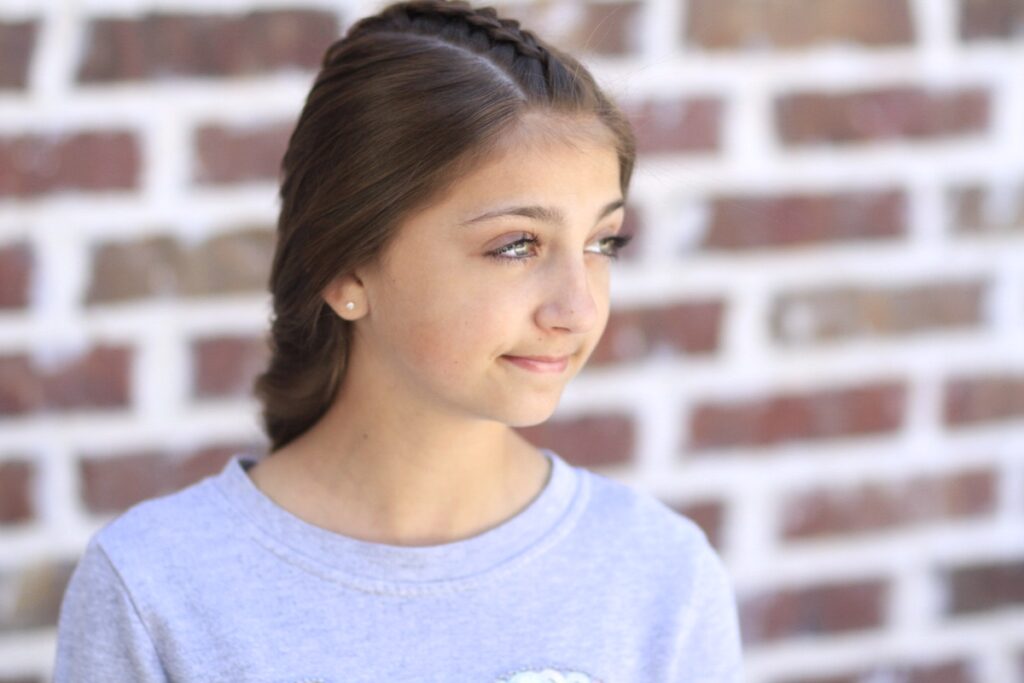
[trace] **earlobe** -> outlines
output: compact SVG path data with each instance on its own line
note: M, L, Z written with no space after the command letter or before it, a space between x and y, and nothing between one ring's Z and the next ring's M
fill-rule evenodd
M324 300L338 316L348 320L353 320L361 316L364 299L362 283L358 278L350 274L346 274L337 277L328 284L321 293Z

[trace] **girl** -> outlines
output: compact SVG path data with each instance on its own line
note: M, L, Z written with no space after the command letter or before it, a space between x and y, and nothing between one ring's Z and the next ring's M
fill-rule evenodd
M256 385L271 446L269 455L236 454L220 472L176 493L133 506L93 536L68 585L59 620L55 681L258 681L267 683L405 681L729 682L741 680L740 644L734 599L723 565L698 527L654 498L564 461L555 451L534 448L511 428L545 422L599 341L609 314L609 263L629 238L620 232L636 148L630 125L581 64L494 11L455 0L396 3L358 22L328 50L284 155L278 242L270 279L273 307L271 361Z

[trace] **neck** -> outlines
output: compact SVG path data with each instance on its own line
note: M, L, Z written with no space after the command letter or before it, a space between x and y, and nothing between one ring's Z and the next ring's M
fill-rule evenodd
M279 504L316 525L365 541L395 545L436 545L474 536L499 525L525 508L541 492L551 472L547 458L506 425L497 421L459 419L453 415L402 409L400 405L383 397L358 396L342 391L323 418L307 432L272 455L250 473L255 483Z

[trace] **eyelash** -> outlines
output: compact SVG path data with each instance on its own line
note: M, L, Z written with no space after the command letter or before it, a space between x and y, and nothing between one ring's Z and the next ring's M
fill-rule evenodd
M540 241L534 233L524 232L521 238L488 253L487 255L505 264L522 263L533 257L528 256L514 257L504 255L513 250L520 244L540 244ZM601 243L610 243L613 249L611 253L599 253L611 259L618 259L619 251L629 243L633 235L616 235L601 239Z

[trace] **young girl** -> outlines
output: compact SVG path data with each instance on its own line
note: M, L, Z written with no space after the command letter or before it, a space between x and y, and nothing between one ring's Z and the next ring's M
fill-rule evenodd
M93 536L68 585L59 620L55 681L128 681L322 683L401 681L630 683L740 681L741 655L735 601L724 567L698 526L650 496L566 462L555 452L534 447L511 429L545 422L599 341L609 314L609 263L629 238L620 233L636 147L630 125L581 64L493 11L456 1L428 0L393 4L357 23L329 49L284 154L278 241L270 281L273 298L272 359L256 385L271 446L269 455L236 454L220 472L178 492L137 504Z

